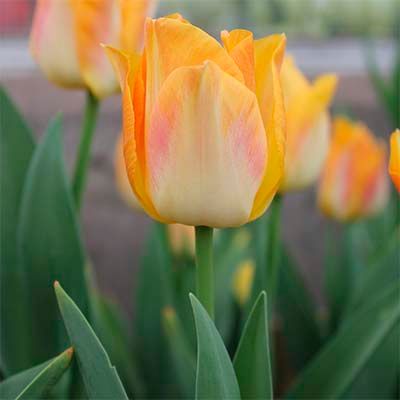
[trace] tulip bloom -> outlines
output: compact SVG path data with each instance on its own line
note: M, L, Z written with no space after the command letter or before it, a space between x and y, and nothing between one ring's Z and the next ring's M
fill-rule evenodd
M123 93L123 116L124 152L129 180L142 206L151 217L162 222L199 226L219 227L238 226L259 217L270 203L279 186L283 171L285 141L283 100L279 77L279 72L285 45L285 36L277 35L254 41L251 33L246 31L222 32L225 49L213 38L178 15L146 21L144 51L136 70L136 57L107 46L107 51L119 77Z
M96 97L101 98L118 91L118 84L111 67L100 45L103 42L112 43L126 51L140 51L143 40L143 28L145 17L150 13L153 1L143 0L37 0L31 34L31 49L33 56L48 79L59 86L70 88L88 88Z
M332 100L335 91L337 80L335 75L323 75L319 77L311 84L296 66L291 57L286 57L283 63L281 74L285 102L287 123L287 139L284 177L280 188L282 192L304 188L312 184L318 179L329 148L331 124L327 109Z
M387 205L389 190L386 167L386 155L384 144L377 140L364 124L351 122L343 118L337 118L334 122L334 133L332 142L321 179L319 190L319 204L322 210L328 215L339 220L346 221L375 214L381 211Z
M397 189L400 194L400 130L398 129L392 133L390 141L390 152L389 173L393 182Z
M250 295L253 283L255 270L255 263L251 260L245 260L239 264L235 272L233 280L233 290L234 296L239 305L243 306L247 301Z

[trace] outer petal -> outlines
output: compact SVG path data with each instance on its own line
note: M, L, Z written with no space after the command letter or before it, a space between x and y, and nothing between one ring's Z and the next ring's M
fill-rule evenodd
M121 134L116 144L115 153L115 173L116 185L119 192L122 198L126 203L128 205L137 210L143 210L139 202L136 197L130 184L126 170L124 155L123 150L123 135Z
M255 95L242 84L222 70L213 62L208 62L204 65L195 67L183 67L173 72L165 82L161 90L152 114L150 127L146 141L146 146L149 180L149 189L153 203L158 213L167 219L188 225L203 225L215 227L237 226L248 222L255 196L263 177L266 163L267 147L264 128Z
M311 128L298 137L297 143L290 144L291 140L288 135L285 163L285 171L283 180L280 189L282 191L301 189L310 185L316 181L319 176L329 149L331 125L328 114L324 111Z
M38 0L35 11L30 40L30 45L33 56L48 79L54 83L64 87L84 87L85 85L80 72L77 54L74 25L74 18L69 0Z
M143 130L140 123L143 119L144 97L137 96L137 99L134 111L133 98L135 92L142 90L143 86L141 80L134 78L138 75L137 71L137 59L111 47L106 46L105 49L110 60L113 65L120 82L123 95L122 100L123 130L124 154L127 174L131 185L137 198L147 213L153 218L161 222L170 222L161 217L154 208L152 201L149 197L146 182L146 172L144 142Z
M221 38L225 48L239 67L243 74L247 86L250 90L255 91L255 71L254 48L254 44L253 35L250 31L237 29L230 32L226 31L221 31Z
M285 129L285 119L284 102L279 73L284 54L286 39L284 35L273 35L262 39L255 41L256 94L261 111L267 136L268 146L268 163L262 184L256 196L253 207L250 219L253 220L257 218L265 211L279 187L280 182L282 178L284 169L285 145L286 138Z
M390 151L389 173L391 176L392 180L400 194L400 130L398 129L392 133L390 141Z
M114 0L94 0L90 1L74 0L70 0L73 9L75 26L78 58L81 72L86 84L97 97L101 98L116 92L118 88L118 84L110 64L105 56L100 44L105 43L112 45L118 45L120 28L121 24L119 12L118 2Z

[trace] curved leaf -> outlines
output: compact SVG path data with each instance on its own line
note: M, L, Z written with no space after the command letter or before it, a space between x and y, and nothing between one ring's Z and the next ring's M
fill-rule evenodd
M32 363L41 362L58 353L67 346L68 342L65 330L58 318L58 312L51 284L56 280L62 281L81 309L87 314L88 305L84 269L84 255L75 213L64 168L61 146L61 118L56 118L49 126L44 137L37 147L31 161L24 186L18 231L18 247L21 265L27 285L26 289L29 300L29 318L26 324L31 340Z
M240 399L240 393L238 384L231 361L223 342L213 322L204 308L193 294L190 294L190 299L194 315L196 327L198 348L197 349L196 397L196 399Z
M128 399L116 370L111 364L108 355L83 314L69 296L68 296L57 281L54 286L60 310L72 344L75 350L80 371L84 381L87 393L90 399Z
M268 334L267 302L265 290L259 296L251 312L247 321L234 358L234 366L240 389L241 395L243 399L273 399L273 389L270 358Z
M0 87L0 189L1 193L0 212L0 292L1 296L0 303L0 356L2 368L7 375L14 374L32 365L28 349L29 345L29 338L24 328L25 324L26 299L23 287L24 280L21 276L21 269L17 262L17 247L16 242L18 217L25 177L34 148L34 141L30 130L15 106L2 87ZM14 307L9 307L10 303Z

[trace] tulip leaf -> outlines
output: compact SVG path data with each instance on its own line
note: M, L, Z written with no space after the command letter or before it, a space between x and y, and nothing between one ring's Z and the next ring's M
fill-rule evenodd
M280 270L279 308L281 315L283 333L288 347L288 351L294 366L297 370L301 370L311 359L317 352L322 344L322 336L316 319L317 311L312 299L297 269L297 267L287 251L283 251L281 260L282 264Z
M239 385L242 399L273 399L273 389L271 369L268 333L267 301L265 290L259 296L248 318L234 358L234 367Z
M22 272L20 266L17 262L17 247L16 243L18 219L22 193L25 177L34 148L34 141L30 130L19 112L3 88L0 86L0 189L1 193L0 212L0 291L1 295L0 304L0 356L3 372L10 375L25 369L32 365L30 358L28 337L25 325L26 300L23 286L25 281L22 277Z
M75 303L66 293L57 281L54 286L60 310L71 342L75 350L80 371L84 381L86 390L90 399L128 399L122 384L115 367L111 365L110 360L104 348L86 319Z
M70 348L58 356L37 366L36 366L12 376L1 383L0 384L0 399L21 399L46 398L50 390L59 380L69 366L73 355L73 349Z
M365 366L394 328L395 324L400 321L400 312L399 295L400 286L397 282L393 286L386 289L384 293L378 296L363 309L342 325L334 336L313 360L299 377L293 388L286 397L288 398L305 399L314 398L335 399L339 398L346 392Z
M169 345L171 356L175 370L180 386L184 398L193 398L194 396L196 369L196 362L195 355L186 337L180 319L172 307L166 307L163 311L163 325L167 340Z
M61 280L81 309L87 314L88 304L84 268L85 260L76 216L64 167L61 145L61 118L56 118L50 124L42 140L37 147L31 161L24 186L18 231L18 247L21 265L27 285L26 290L29 297L29 317L25 329L31 336L31 349L33 362L41 362L60 352L68 343L66 332L59 318L51 284L56 280Z
M193 294L190 294L190 299L194 315L197 337L197 361L196 384L196 399L240 399L240 392L234 369L228 353L222 340L213 322L204 308Z
M140 368L143 374L144 381L149 383L147 396L159 398L164 396L167 390L166 386L171 387L172 380L167 351L167 344L162 325L162 309L172 304L171 287L171 261L167 241L166 225L156 222L152 227L146 247L144 256L141 262L136 293L134 331L134 349L139 356Z

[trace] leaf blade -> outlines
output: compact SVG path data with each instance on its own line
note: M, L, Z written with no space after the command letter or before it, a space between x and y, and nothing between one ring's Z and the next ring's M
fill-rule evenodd
M273 389L271 368L268 333L267 300L265 290L259 296L255 303L246 323L233 362L240 389L240 392L243 399L273 399Z
M57 281L54 285L58 303L66 327L71 341L75 349L79 367L81 373L85 384L86 390L90 398L95 399L128 399L115 367L111 365L110 360L104 348L86 319L75 303L66 293Z
M211 319L204 308L193 294L189 294L195 319L198 345L197 356L196 389L196 399L240 399L240 393L238 384L232 364L223 342Z

